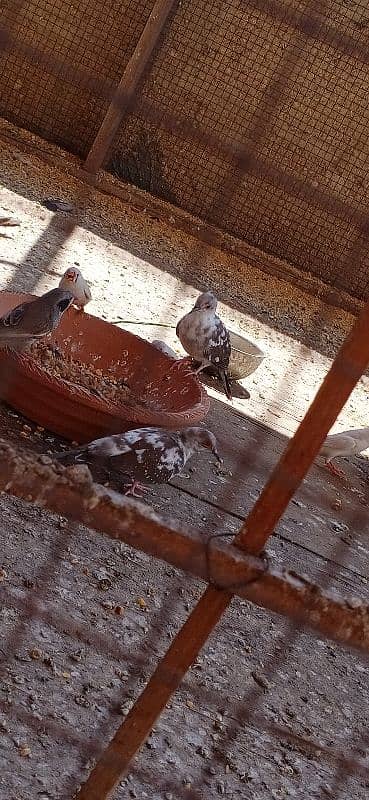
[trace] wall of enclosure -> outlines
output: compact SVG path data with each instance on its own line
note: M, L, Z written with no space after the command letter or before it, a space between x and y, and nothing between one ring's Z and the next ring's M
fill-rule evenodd
M122 177L254 245L360 298L368 297L369 263L367 254L369 231L367 178L369 146L369 14L364 1L347 4L334 0L313 0L304 4L295 0L185 0L175 5L115 140L109 167ZM84 157L91 147L115 89L152 11L154 0L108 0L104 4L89 0L31 0L27 3L6 0L1 22L0 115Z

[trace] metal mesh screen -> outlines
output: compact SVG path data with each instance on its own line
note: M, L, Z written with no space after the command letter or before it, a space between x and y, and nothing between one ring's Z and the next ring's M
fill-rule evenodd
M6 0L1 22L12 37L5 51L0 57L0 113L12 121L70 149L80 155L85 155L99 127L113 91L141 33L152 7L152 0L124 1L110 0L105 4L75 0L32 0L28 3L16 3Z
M161 170L150 170L150 182L142 176L141 185L183 207L260 248L360 296L367 296L368 278L366 217L367 193L365 177L369 146L367 132L369 112L366 94L369 75L366 24L367 9L364 3L294 3L276 4L260 0L250 3L209 1L204 4L187 0L181 4L143 88L142 97L122 130L119 145L123 177L130 179L130 157L135 161L144 137L146 154L152 148L154 165L160 164ZM225 181L229 184L229 201L226 208L216 206L216 198ZM360 250L361 270L353 276L350 263ZM246 151L241 160L237 160L241 147Z
M367 214L368 103L369 49L367 42L368 13L364 0L344 5L337 0L277 3L272 0L205 0L183 0L166 27L152 65L148 69L134 107L122 125L110 165L122 178L182 207L255 246L362 298L367 297L369 266L366 253L369 230ZM132 53L154 2L96 4L35 0L28 4L8 1L2 18L8 37L2 58L0 113L83 156L93 140L113 92ZM228 195L225 209L216 202L220 189Z

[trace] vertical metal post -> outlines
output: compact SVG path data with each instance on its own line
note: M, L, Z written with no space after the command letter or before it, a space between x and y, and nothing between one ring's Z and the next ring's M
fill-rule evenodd
M168 18L173 8L178 4L178 0L156 0L152 10L132 55L125 69L117 89L107 111L103 121L88 154L83 168L90 173L96 173L102 166L107 157L119 127L131 101Z

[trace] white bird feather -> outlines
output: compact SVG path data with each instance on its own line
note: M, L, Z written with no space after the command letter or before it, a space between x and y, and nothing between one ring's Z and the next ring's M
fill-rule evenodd
M83 311L86 304L91 301L92 295L89 287L80 270L75 267L73 267L66 270L59 284L59 288L72 292L74 299L74 304Z
M330 463L334 458L352 456L360 453L369 448L369 427L356 429L328 435L325 440L320 451L320 455L326 458L326 463Z

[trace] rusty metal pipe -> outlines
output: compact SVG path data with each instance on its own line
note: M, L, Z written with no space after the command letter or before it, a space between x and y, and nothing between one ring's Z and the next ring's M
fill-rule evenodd
M128 499L117 493L93 482L91 474L86 466L66 468L53 464L49 456L19 455L14 447L0 440L0 489L95 529L206 581L211 584L208 591L217 594L236 595L295 620L332 638L365 651L369 651L369 607L357 600L343 600L326 594L304 577L292 572L266 567L263 560L242 552L236 547L220 542L219 538L206 540L203 534L190 529L181 530L175 522L167 524L147 506Z

